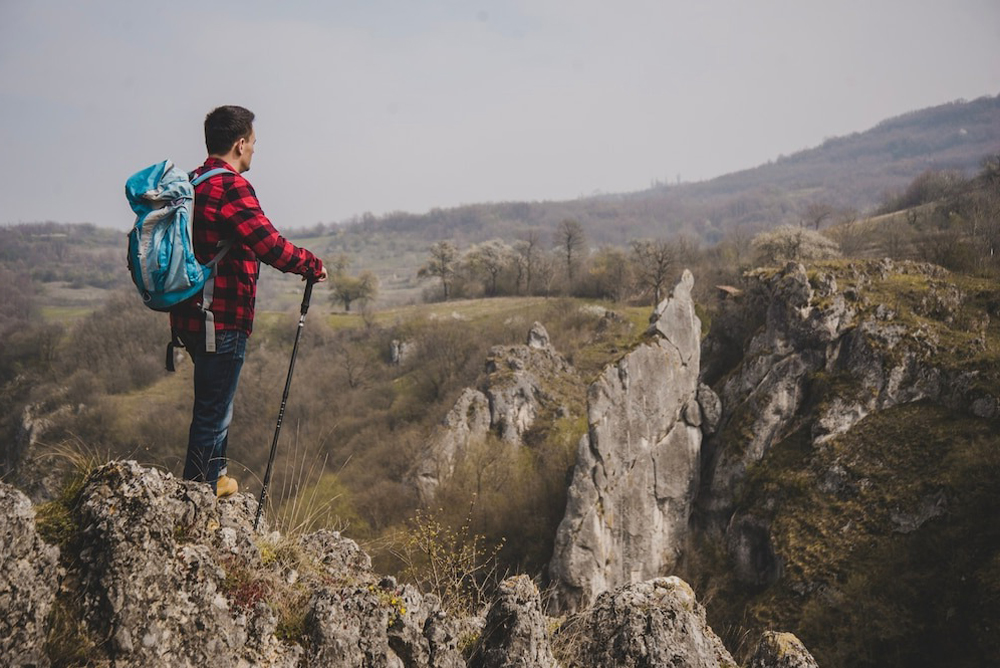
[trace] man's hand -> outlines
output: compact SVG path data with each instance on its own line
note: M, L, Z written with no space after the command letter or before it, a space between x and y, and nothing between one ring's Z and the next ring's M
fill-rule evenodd
M328 278L328 273L326 267L324 266L321 271L321 272L315 275L315 282L323 282Z

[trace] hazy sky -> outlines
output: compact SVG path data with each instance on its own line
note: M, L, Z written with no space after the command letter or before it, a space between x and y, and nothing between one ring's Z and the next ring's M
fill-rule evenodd
M256 112L258 142L250 177L268 215L281 229L342 220L366 212L413 211L484 201L569 199L598 192L625 192L647 188L653 180L700 180L757 165L913 109L1000 93L1000 4L997 0L671 1L512 0L508 1L390 0L187 2L0 0L0 223L52 220L128 228L134 219L122 192L130 173L167 157L189 170L204 160L202 122L207 111L221 104L241 104Z

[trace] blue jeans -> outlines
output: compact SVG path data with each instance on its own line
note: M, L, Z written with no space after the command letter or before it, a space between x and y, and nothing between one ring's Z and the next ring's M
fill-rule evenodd
M194 361L194 399L187 454L183 475L184 479L209 483L215 490L218 477L227 473L227 459L226 455L229 427L233 414L233 403L245 355L247 336L245 332L234 330L216 331L216 353L205 353L205 335L182 332L178 335Z

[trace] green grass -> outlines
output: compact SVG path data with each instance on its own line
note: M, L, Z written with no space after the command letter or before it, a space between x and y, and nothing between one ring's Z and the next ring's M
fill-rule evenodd
M860 317L871 317L878 306L883 305L891 309L895 315L889 324L899 324L911 331L921 330L927 333L935 348L933 352L912 337L904 337L896 351L884 351L893 359L908 350L913 350L936 367L948 370L979 372L974 382L995 395L1000 394L1000 320L995 316L1000 306L1000 287L996 281L957 274L945 274L940 277L929 277L911 264L896 263L897 270L880 279L874 268L875 263L842 260L815 264L814 269L828 271L836 276L839 292L853 286L865 295L866 301L860 308ZM860 284L853 272L852 267L859 267L872 279ZM948 305L949 294L956 288L961 296L957 306Z
M68 324L80 320L91 313L95 307L87 306L66 306L44 305L40 307L40 314L43 320L62 324Z

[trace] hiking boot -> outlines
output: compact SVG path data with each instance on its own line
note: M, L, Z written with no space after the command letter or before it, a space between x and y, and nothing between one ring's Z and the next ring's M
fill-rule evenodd
M238 491L238 484L236 480L226 475L223 475L218 478L216 492L217 498L222 498L230 496L234 494Z

